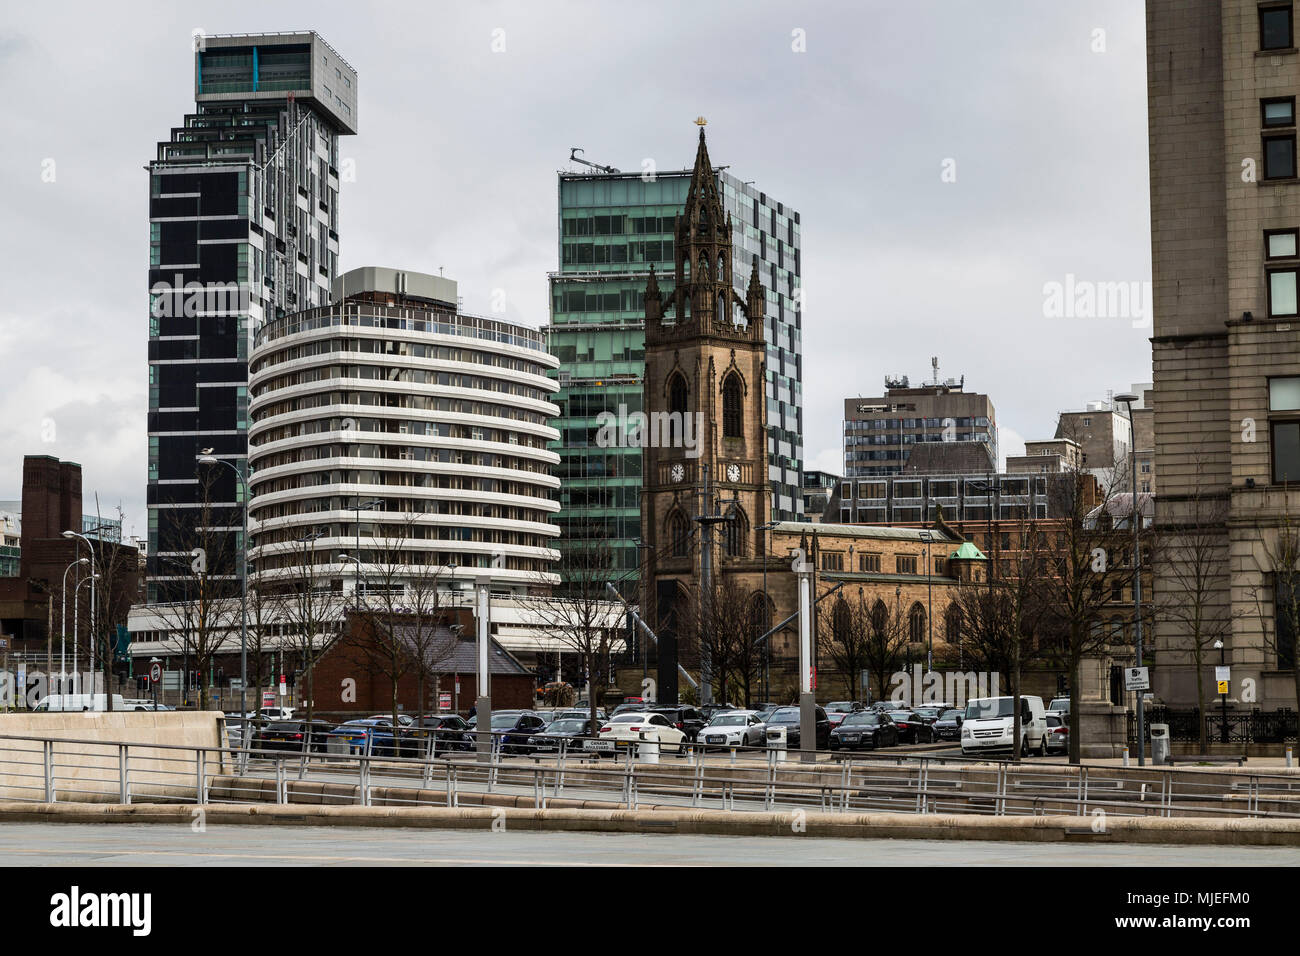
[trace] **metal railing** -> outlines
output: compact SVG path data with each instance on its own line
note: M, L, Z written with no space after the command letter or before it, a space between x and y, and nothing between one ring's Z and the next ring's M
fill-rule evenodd
M1164 707L1148 708L1146 712L1147 724L1164 723L1169 726L1170 740L1192 742L1198 741L1200 724L1204 722L1207 741L1211 743L1257 744L1280 743L1297 739L1300 726L1300 712L1287 709L1270 711L1256 710L1222 710L1210 705L1202 716L1198 708L1180 710ZM1126 717L1129 742L1136 742L1136 714L1130 712Z
M1300 775L1237 770L1186 770L987 760L911 752L826 755L812 764L800 761L798 753L765 747L728 747L715 756L685 741L670 761L655 740L631 740L611 757L597 756L585 746L589 737L561 743L555 752L513 752L509 741L495 733L493 749L482 760L470 750L439 751L437 737L416 741L393 738L398 754L385 754L382 738L361 747L314 749L311 737L299 750L275 750L260 746L209 747L88 741L64 738L0 735L0 800L24 802L86 801L116 803L303 803L372 806L554 805L668 809L781 810L809 809L836 812L966 813L1021 816L1114 814L1118 816L1300 818ZM415 752L401 754L403 741Z

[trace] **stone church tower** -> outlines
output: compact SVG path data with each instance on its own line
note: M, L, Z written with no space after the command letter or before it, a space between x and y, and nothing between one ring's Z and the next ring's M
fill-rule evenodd
M646 287L644 404L651 435L643 454L642 539L647 548L645 606L649 618L668 628L674 602L698 597L704 535L711 536L714 574L761 571L761 526L769 521L771 498L767 462L764 314L766 293L759 280L757 256L752 259L747 291L743 299L733 291L732 223L723 207L701 124L697 154L684 211L676 220L674 289L662 293L653 268ZM730 520L703 524L696 519L702 515L730 515Z

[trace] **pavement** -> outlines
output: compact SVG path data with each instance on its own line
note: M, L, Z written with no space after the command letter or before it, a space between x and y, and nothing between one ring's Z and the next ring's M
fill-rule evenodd
M990 841L717 836L713 835L640 833L524 832L492 829L486 820L482 831L318 827L209 826L196 832L189 821L172 825L6 823L0 843L0 866L346 866L369 865L422 866L802 866L924 865L1009 866L1300 866L1300 848L1099 844L1032 844Z

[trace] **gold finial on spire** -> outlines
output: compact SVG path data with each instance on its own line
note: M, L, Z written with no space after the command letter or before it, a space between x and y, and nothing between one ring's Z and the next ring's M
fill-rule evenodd
M695 125L702 127L708 124L706 118L701 115L697 117L694 121Z

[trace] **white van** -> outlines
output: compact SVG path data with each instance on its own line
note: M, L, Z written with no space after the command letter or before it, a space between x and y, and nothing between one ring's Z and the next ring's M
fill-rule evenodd
M33 709L38 712L72 712L107 711L108 700L105 694L99 694L68 694L47 696L41 699ZM134 710L127 706L122 696L115 693L112 697L112 710L117 711Z
M973 698L967 702L961 730L961 747L964 755L1004 750L1009 752L1013 750L1014 717L1014 697ZM1047 738L1046 713L1041 696L1021 695L1020 754L1025 755L1032 751L1046 756Z

